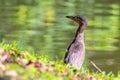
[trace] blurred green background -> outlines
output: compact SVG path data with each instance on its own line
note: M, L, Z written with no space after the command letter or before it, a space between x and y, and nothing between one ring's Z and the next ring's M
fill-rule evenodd
M115 72L120 69L120 16L120 0L0 0L0 42L5 41L6 43L10 43L14 41L18 42L20 47L22 47L30 51L34 51L39 54L49 54L51 58L51 59L56 60L56 59L60 60L63 59L66 49L73 39L77 28L78 28L78 25L74 22L66 18L65 17L65 16L70 15L84 15L88 17L89 23L89 24L85 32L86 55L86 60L93 60L102 70L107 71L111 71ZM86 66L88 66L91 68L90 64Z

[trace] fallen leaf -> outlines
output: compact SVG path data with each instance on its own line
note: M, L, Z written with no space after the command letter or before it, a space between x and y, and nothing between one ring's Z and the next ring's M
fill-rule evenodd
M4 49L2 48L0 48L0 53L1 55L4 51Z
M6 71L5 74L7 76L16 77L17 76L17 72L13 70L9 71Z

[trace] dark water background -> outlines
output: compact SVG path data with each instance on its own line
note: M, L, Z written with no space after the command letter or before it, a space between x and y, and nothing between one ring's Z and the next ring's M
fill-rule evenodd
M6 43L10 43L14 41L17 41L20 47L25 47L25 50L34 51L39 54L43 53L45 54L49 54L52 59L63 59L65 52L66 49L70 43L73 39L76 30L78 26L77 24L72 21L65 18L65 16L70 15L84 15L88 17L89 23L89 24L85 32L86 55L86 63L89 59L92 60L104 71L110 72L111 71L115 73L119 70L120 70L120 0L0 0L0 40L2 43L3 39ZM86 64L91 68L90 64Z

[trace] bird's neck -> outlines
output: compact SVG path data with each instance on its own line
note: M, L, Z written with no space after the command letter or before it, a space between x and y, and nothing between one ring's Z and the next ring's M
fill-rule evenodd
M84 24L80 24L78 28L75 36L76 40L84 42L84 31L85 25Z
M84 42L84 32L81 32L83 33L79 33L76 37L76 40L79 42Z

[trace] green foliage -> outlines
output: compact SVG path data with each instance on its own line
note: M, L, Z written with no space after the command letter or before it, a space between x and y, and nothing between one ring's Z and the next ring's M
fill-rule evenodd
M23 54L24 56L24 58L23 58L17 55L13 57L15 58L13 59L16 59L20 57L21 61L23 59L30 61L34 61L33 62L35 61L42 62L42 64L40 64L45 66L43 67L36 68L33 66L29 66L25 65L24 66L15 62L4 64L5 67L4 72L11 72L11 71L17 74L16 77L15 77L11 75L7 75L7 73L3 73L1 80L2 79L6 79L6 74L9 78L9 80L12 80L14 78L15 80L19 79L24 80L34 80L32 79L37 80L41 79L44 80L63 80L61 79L68 80L74 80L78 79L85 80L90 80L88 79L92 78L96 80L98 79L101 80L118 80L120 75L120 73L118 70L118 75L116 76L111 72L107 74L104 72L100 73L96 72L90 72L87 68L83 67L82 68L81 70L75 68L70 65L68 65L64 64L62 60L60 61L50 61L50 57L46 55L35 55L35 53L30 53L26 51L19 50L17 47L17 43L15 42L12 44L6 44L3 42L4 43L0 43L0 47L2 50L2 48L6 50L7 51L12 51L16 50L18 54L19 51L19 54ZM49 71L50 70L45 70L46 65L47 66L51 66L47 69L52 69ZM40 68L43 71L39 71ZM32 65L34 63L30 64ZM1 51L0 53L1 55ZM14 54L16 54L15 52ZM1 63L0 65L2 65ZM12 72L11 74L13 74Z
M11 50L18 50L16 49L17 45L16 42L13 42L12 46L11 44L5 44L3 41L1 44L0 42L0 47L1 47L6 50L10 51Z

